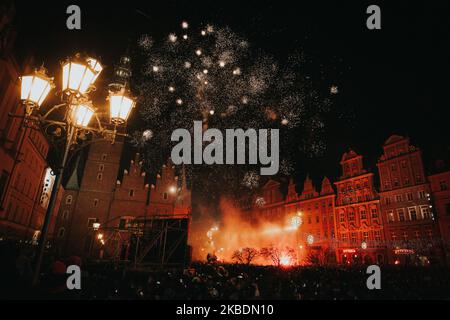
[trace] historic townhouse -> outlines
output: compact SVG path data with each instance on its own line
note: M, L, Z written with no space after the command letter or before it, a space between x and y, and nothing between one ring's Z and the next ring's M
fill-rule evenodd
M418 256L432 257L439 260L441 255L440 248L441 244L437 220L433 213L431 199L431 190L426 178L420 149L410 145L408 138L393 135L383 145L384 152L377 163L380 180L380 195L381 205L385 227L385 234L388 246L389 260L398 263L410 263Z

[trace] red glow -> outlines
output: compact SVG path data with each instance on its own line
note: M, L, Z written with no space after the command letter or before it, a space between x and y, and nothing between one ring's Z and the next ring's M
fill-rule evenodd
M191 234L188 240L194 249L193 256L194 260L204 261L207 253L213 253L219 256L223 262L228 263L236 262L232 255L237 251L244 248L252 248L258 250L271 247L276 248L279 256L270 258L264 256L258 255L252 260L251 264L264 265L279 265L284 267L296 265L297 259L297 255L301 252L297 249L303 244L297 237L297 229L292 227L289 220L284 219L280 219L276 222L260 218L255 221L247 219L238 209L233 206L233 202L222 199L220 205L222 215L220 221L210 216L208 208L201 208L202 220L192 225ZM212 227L218 223L218 227L216 232L210 232ZM300 260L306 258L306 254L304 251L300 256ZM204 252L200 248L205 248Z

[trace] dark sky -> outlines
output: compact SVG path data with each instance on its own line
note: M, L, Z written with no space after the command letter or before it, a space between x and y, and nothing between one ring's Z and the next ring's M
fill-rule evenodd
M58 60L77 51L85 51L100 56L106 65L112 66L130 43L135 43L138 37L145 33L158 38L177 28L182 20L187 20L192 26L209 23L228 26L249 39L253 46L258 46L281 59L296 49L303 48L325 74L322 84L324 91L332 84L338 85L340 94L335 97L337 106L353 110L354 118L350 125L331 126L329 130L328 151L323 158L301 165L301 175L310 170L317 180L323 173L333 177L338 175L340 157L350 146L367 157L366 163L369 168L374 168L383 143L391 133L409 135L413 143L421 147L429 158L435 158L449 147L448 115L449 69L450 53L446 45L450 40L449 1L303 1L294 5L294 1L138 1L89 1L28 1L16 1L17 19L19 31L16 47L19 56L33 52L39 64L44 60L52 73L56 73ZM66 6L77 3L82 9L82 31L70 31L65 28ZM366 7L371 4L378 4L382 11L382 30L370 31L366 28Z

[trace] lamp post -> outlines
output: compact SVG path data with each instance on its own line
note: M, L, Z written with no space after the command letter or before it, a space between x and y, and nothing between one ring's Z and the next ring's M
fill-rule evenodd
M106 125L102 125L94 107L89 99L88 95L94 88L94 83L103 69L101 65L96 59L89 57L84 57L80 54L76 54L74 58L65 60L62 64L62 103L53 107L43 116L38 114L40 107L50 92L54 87L53 78L48 77L43 68L33 74L21 77L21 99L25 109L24 122L34 123L39 127L43 125L56 125L66 130L66 142L61 164L56 171L55 180L46 212L39 241L33 278L33 285L38 284L40 271L45 249L50 221L56 203L58 191L61 185L63 174L71 147L76 142L78 134L84 131L95 133L114 142L117 135L126 135L117 133L117 126L126 122L132 109L135 105L134 99L129 96L124 87L116 92L110 92L110 107L110 123L113 124L113 129L108 129ZM59 110L66 107L64 119L60 121L52 120L48 118L54 111ZM89 127L92 117L96 119L97 127Z

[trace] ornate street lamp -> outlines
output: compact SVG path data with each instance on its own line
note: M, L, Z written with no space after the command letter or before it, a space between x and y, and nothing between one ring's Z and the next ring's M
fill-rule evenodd
M56 125L65 129L66 135L66 144L61 164L57 170L40 237L36 265L33 280L33 285L38 283L50 221L55 205L58 192L71 146L76 142L78 133L85 131L99 134L103 139L109 139L113 144L117 135L127 136L117 132L117 125L125 124L135 103L126 90L124 84L115 88L116 93L111 93L109 97L110 103L110 122L115 125L112 129L110 124L102 125L94 107L87 96L93 87L94 83L103 69L99 61L93 58L85 58L78 54L73 58L67 59L62 64L62 93L62 103L53 107L43 116L33 114L41 105L53 87L53 78L48 77L43 67L33 74L21 77L21 100L26 109L23 123L38 125ZM64 122L48 119L49 115L62 107L66 107ZM89 127L92 118L96 118L97 127ZM95 224L94 229L98 230L101 224Z
M93 84L103 69L99 62L93 58L89 58L83 59L80 54L76 54L74 59L68 59L63 62L63 66L62 89L64 93L70 96L73 95L78 96L86 94Z
M92 104L89 100L88 102L84 102L77 104L71 105L70 107L69 114L69 118L68 120L72 126L79 127L79 128L88 127L89 124L95 112L95 109L93 108Z
M117 125L122 124L126 122L131 112L135 105L135 101L129 96L124 87L117 93L110 92L109 98L110 108L110 114L111 122Z
M25 105L26 109L26 113L30 116L34 109L38 109L48 95L51 89L55 87L53 82L53 78L49 77L45 68L42 66L39 70L35 70L33 74L20 77L21 83L21 102Z

